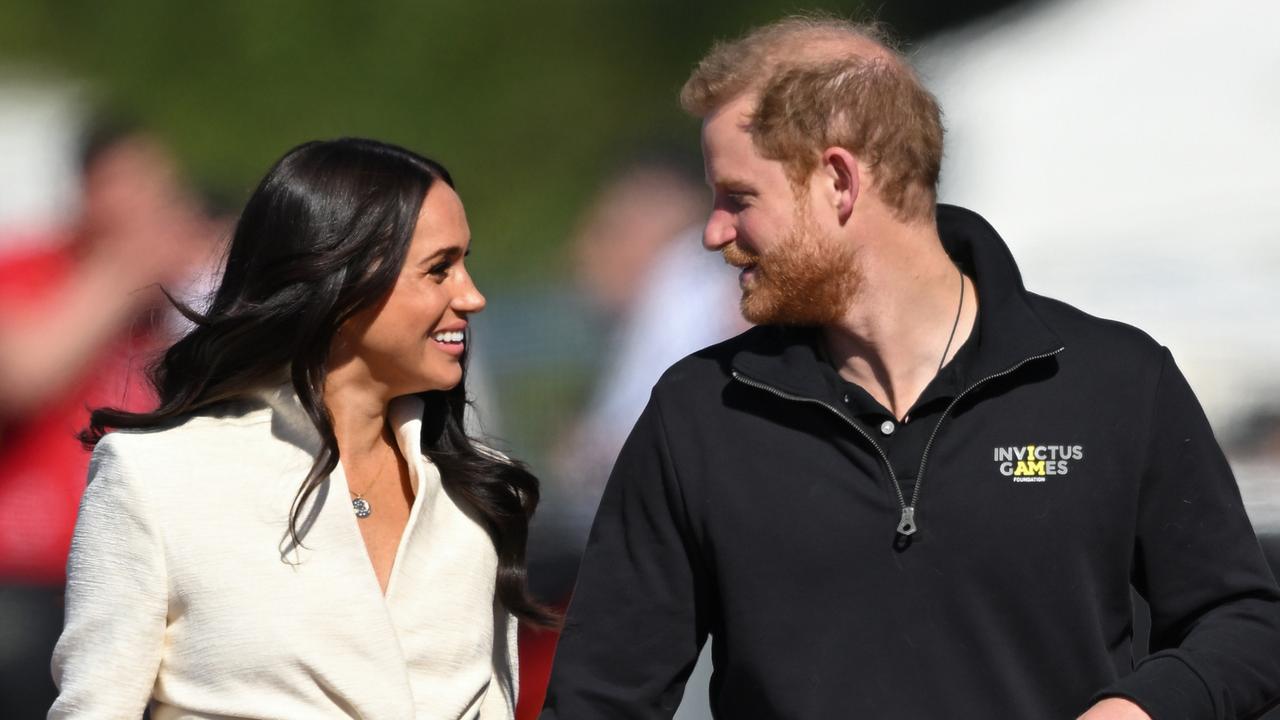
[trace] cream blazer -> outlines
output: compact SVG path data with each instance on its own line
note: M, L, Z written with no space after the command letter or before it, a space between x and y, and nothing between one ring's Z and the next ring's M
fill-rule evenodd
M290 505L321 444L291 388L264 391L226 415L194 417L180 426L152 432L112 432L95 448L69 560L65 628L53 656L53 674L60 691L49 718L139 718L149 702L154 720L185 718L324 718L502 720L513 719L517 685L515 622L495 600L496 550L483 525L443 490L437 468L420 452L421 402L413 397L397 398L389 409L400 447L409 464L415 497L385 595L380 589L353 512L340 464L307 507L303 547L291 546L286 532Z

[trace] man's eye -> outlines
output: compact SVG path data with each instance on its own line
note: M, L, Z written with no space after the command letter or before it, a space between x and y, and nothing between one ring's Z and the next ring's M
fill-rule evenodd
M741 209L746 207L749 203L749 195L746 193L736 192L726 193L726 204L732 208Z

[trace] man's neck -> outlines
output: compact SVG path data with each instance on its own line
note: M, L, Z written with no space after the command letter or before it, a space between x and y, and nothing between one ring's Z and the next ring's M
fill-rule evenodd
M860 252L863 280L858 294L840 322L823 328L823 340L829 359L843 378L860 386L897 418L903 419L940 368L953 357L971 333L977 316L977 297L970 279L963 276L943 249L933 223L908 225L887 223L876 229L876 237L862 244Z

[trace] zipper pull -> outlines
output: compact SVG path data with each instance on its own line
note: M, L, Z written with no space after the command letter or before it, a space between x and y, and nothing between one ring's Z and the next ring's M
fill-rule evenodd
M902 509L900 522L897 527L897 532L902 535L907 536L914 534L917 530L917 525L915 521L915 507L907 506Z

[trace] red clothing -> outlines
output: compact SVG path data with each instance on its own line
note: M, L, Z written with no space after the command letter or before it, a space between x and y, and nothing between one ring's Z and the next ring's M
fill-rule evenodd
M60 585L65 582L65 565L80 498L85 484L89 455L79 444L75 435L88 424L88 408L111 404L138 411L154 407L154 396L142 376L154 345L146 329L124 335L102 350L76 384L30 416L0 421L0 584L15 583ZM0 257L0 316L7 318L39 311L40 305L72 279L75 265L71 254L63 243L52 249L28 250ZM49 333L60 332L59 328L48 328Z
M518 645L519 649L519 695L516 712L516 720L536 720L542 709L559 634L553 630L533 630L522 624L519 629ZM563 612L565 606L559 606L558 611Z

